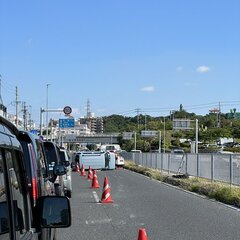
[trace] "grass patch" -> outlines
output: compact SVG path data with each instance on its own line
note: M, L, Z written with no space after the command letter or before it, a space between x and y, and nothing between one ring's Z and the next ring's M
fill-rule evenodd
M224 203L230 205L240 208L240 187L236 186L230 186L229 184L216 182L211 182L210 180L199 178L192 177L186 178L173 178L172 176L162 173L158 170L145 167L136 164L131 161L125 160L125 168L147 176L153 179L168 183L177 186L186 190L200 194Z

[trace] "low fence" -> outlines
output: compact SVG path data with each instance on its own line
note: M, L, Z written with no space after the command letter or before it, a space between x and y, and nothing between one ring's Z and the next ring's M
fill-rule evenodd
M240 185L240 154L233 154L207 153L193 154L189 153L185 154L159 153L139 153L123 152L122 155L126 160L130 160L139 165L146 166L146 167L158 169L162 171L167 171L170 175L170 173L179 174L188 174L192 176L206 178L214 181L214 180L226 182L232 184Z

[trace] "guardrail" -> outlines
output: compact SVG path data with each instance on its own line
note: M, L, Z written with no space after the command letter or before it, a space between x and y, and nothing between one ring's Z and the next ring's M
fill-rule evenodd
M181 174L187 174L191 176L206 178L212 180L220 181L225 182L231 184L240 185L240 154L231 154L209 153L205 153L193 154L189 153L183 154L161 153L139 153L123 152L122 155L126 160L130 160L139 165L145 166L151 168L158 169L161 171L167 171L170 175L170 173Z

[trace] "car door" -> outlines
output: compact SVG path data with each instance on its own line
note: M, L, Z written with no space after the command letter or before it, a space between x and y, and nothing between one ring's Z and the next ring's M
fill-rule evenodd
M30 225L32 215L31 214L31 206L29 196L27 192L26 185L24 178L24 173L23 160L20 148L16 149L15 147L19 147L17 143L14 147L6 148L0 147L0 189L1 193L0 202L0 228L1 240L9 239L12 240L16 240L20 239L25 240L37 240L38 236L36 232L32 231ZM4 138L8 139L8 136L0 136L0 142ZM14 142L14 139L11 140Z

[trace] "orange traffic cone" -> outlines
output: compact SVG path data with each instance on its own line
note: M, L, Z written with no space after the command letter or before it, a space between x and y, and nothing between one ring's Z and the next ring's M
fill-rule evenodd
M93 174L90 166L89 165L88 174L88 179L91 180L93 179Z
M85 169L84 170L84 165L82 164L81 174L79 175L84 176L86 176Z
M99 188L100 187L98 181L96 171L95 169L93 172L93 174L92 187L90 188Z
M138 236L138 240L148 240L145 228L140 228L139 231Z
M101 203L112 203L113 201L111 197L110 190L109 182L108 181L107 177L104 178L104 183L102 196Z

